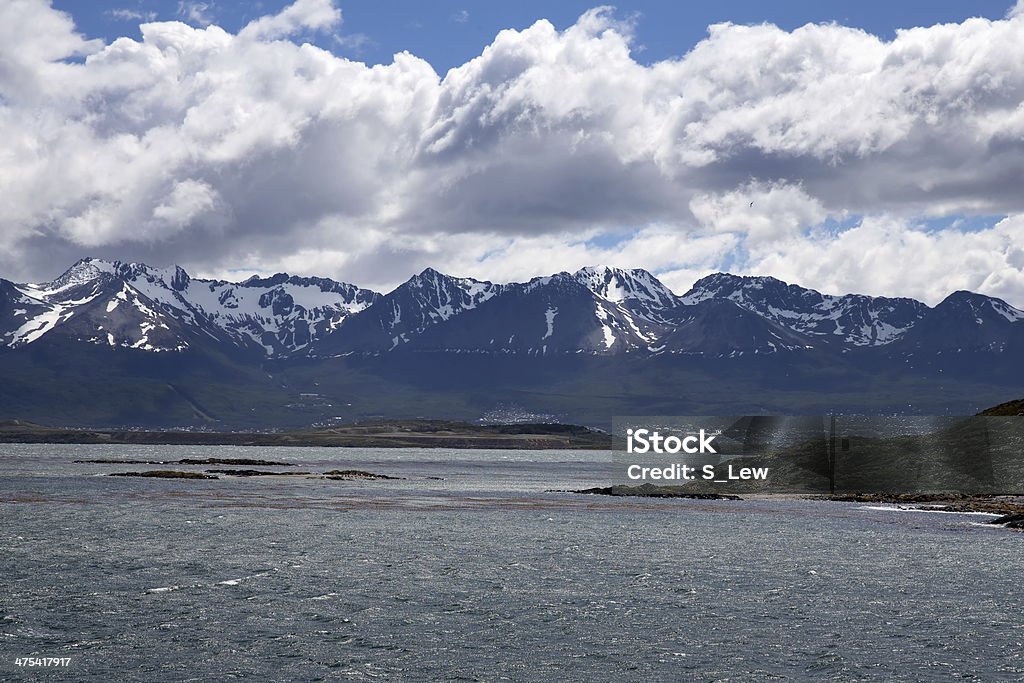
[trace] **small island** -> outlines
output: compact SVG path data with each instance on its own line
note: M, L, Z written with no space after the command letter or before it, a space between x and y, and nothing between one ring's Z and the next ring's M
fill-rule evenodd
M168 479L212 480L218 479L217 476L200 472L183 471L175 470L150 470L148 471L140 471L111 473L106 476L119 477L142 477Z

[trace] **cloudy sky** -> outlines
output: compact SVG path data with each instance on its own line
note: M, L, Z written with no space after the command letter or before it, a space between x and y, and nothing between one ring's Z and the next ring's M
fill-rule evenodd
M385 290L429 265L453 274L505 282L595 264L648 268L679 293L709 271L766 274L826 291L913 296L933 304L957 288L986 292L1024 308L1024 3L713 3L714 10L635 1L612 10L578 3L526 2L505 10L490 2L219 2L2 0L0 21L0 275L19 281L49 279L82 255L185 266L193 274L232 278L281 271L328 276Z

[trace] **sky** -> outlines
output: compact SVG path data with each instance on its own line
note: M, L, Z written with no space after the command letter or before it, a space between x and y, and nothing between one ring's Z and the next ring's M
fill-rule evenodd
M959 288L984 292L1024 308L1024 2L639 2L602 7L580 2L414 2L85 0L4 0L0 13L0 276L17 281L49 280L81 256L181 265L194 275L232 279L277 272L326 276L385 291L428 266L459 276L508 282L598 264L649 269L680 294L698 278L715 271L772 276L827 292L916 297L932 305Z

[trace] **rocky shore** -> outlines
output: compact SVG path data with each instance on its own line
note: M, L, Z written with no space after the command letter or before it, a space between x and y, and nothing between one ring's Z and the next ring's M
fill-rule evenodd
M813 496L814 499L824 499L841 502L874 503L886 504L926 511L960 512L969 513L975 512L1001 515L987 523L1014 529L1024 529L1024 495L914 494L861 493L824 496Z
M899 505L922 509L939 509L950 512L983 512L997 514L1013 514L1024 513L1024 495L954 494L927 494L855 493L825 496L826 499L841 502L876 503Z

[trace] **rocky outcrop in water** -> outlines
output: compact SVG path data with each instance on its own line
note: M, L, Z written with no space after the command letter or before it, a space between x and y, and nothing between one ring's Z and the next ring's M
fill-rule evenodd
M677 486L657 486L650 484L644 484L639 486L618 485L606 487L597 487L579 490L568 491L572 493L613 496L625 496L659 498L677 498L711 500L742 500L740 496L733 495L687 491Z
M356 470L332 470L324 473L324 478L332 480L395 480L401 478L378 474L366 471Z
M218 477L213 475L196 472L169 470L151 470L149 471L112 473L107 476L124 477L140 477L184 479L218 479Z
M310 475L312 472L304 471L291 471L287 472L267 471L247 469L209 469L205 471L212 474L220 474L239 477L270 476L295 476Z
M1024 530L1024 513L1013 513L994 519L989 522L991 524L1004 526L1006 528Z

